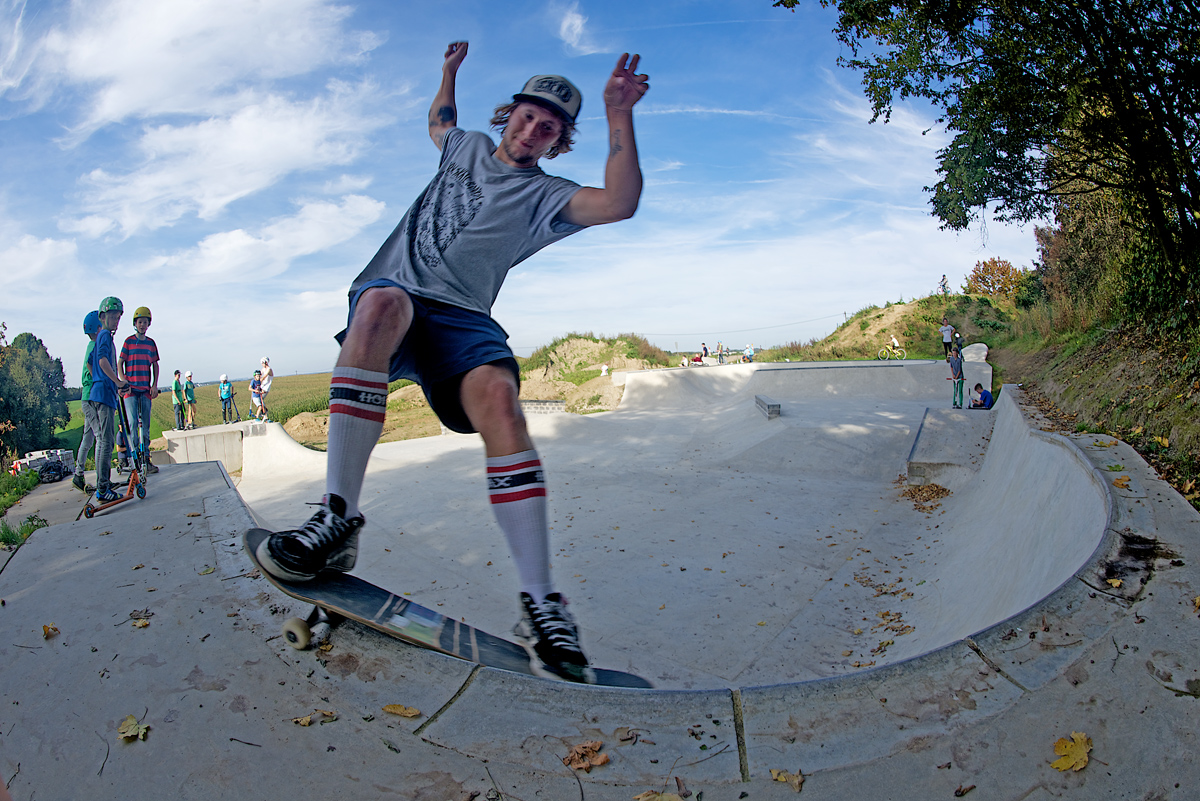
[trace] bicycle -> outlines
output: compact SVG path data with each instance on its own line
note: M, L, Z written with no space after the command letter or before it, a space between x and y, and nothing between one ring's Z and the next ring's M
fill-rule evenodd
M877 352L877 360L887 360L894 358L900 360L905 360L907 356L905 349L899 346L898 342L893 339L892 343L887 344Z

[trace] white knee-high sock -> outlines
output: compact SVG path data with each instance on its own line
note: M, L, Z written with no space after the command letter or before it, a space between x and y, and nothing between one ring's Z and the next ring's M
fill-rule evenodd
M487 458L487 472L488 492L494 514L507 539L517 569L522 592L529 593L535 602L541 602L553 589L550 573L549 537L547 519L547 500L542 466L535 449L511 455Z
M330 416L326 492L340 496L346 503L346 518L359 514L358 504L368 459L382 432L385 418L387 393L387 374L350 367L334 367L330 390Z

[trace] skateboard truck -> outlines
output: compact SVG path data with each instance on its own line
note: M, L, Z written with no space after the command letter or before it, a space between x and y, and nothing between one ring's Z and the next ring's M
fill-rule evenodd
M295 650L306 650L314 643L318 645L329 639L333 628L345 620L341 615L314 605L307 618L292 617L285 621L282 626L282 634L289 645Z

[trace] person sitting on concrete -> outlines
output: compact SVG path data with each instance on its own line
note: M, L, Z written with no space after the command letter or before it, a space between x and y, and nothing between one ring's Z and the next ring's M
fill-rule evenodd
M983 388L981 384L977 383L974 388L974 392L977 393L977 397L973 397L969 408L987 409L991 409L994 402L993 395L987 390Z

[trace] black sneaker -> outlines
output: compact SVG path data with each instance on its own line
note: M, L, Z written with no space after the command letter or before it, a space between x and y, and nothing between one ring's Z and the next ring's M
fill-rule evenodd
M88 495L92 494L95 490L95 488L85 483L84 476L80 474L75 474L72 482L73 486Z
M336 495L330 495L320 504L317 512L299 529L274 533L260 544L256 554L259 561L271 574L284 581L301 582L312 580L323 569L349 571L355 566L359 532L365 522L361 515L345 520L345 501Z
M538 674L574 682L594 684L597 679L580 647L577 625L567 607L567 601L558 593L551 593L540 603L534 603L530 595L522 592L520 596L523 612L522 617L513 630L515 637L523 644L530 655L532 667Z

